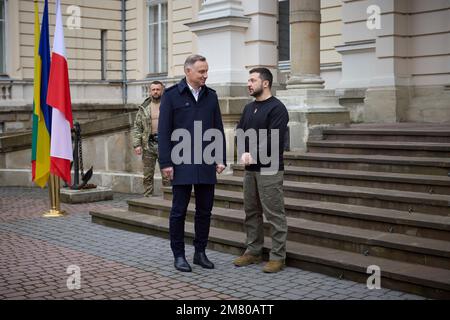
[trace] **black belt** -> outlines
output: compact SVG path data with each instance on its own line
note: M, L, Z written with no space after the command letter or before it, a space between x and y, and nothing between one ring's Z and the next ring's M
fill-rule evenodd
M150 135L149 136L149 141L158 142L158 134L152 134Z

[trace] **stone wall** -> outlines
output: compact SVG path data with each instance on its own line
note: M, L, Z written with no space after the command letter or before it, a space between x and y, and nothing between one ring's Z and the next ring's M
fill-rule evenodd
M445 87L437 86L432 86L414 87L411 91L412 98L408 109L405 114L406 121L419 122L443 123L445 122L450 123L450 85Z
M101 186L112 187L114 191L132 193L142 193L142 162L139 156L134 155L131 138L131 128L134 121L135 112L131 112L104 119L82 124L84 168L85 172L90 166L94 166L94 174L90 182ZM0 186L33 186L31 179L31 132L0 137ZM155 177L157 185L160 185L161 178L158 172Z
M132 146L132 139L131 132L136 113L129 112L106 118L81 124L84 167L85 172L93 165L94 176L90 181L98 186L111 187L113 191L131 193L143 193L142 180L142 162L141 157L135 155ZM0 135L0 186L34 186L31 180L31 132ZM219 102L222 113L227 144L227 152L228 172L235 156L233 147L236 126L243 108L249 99L220 98ZM155 172L155 192L160 194L161 180L160 171L157 165Z
M136 104L129 104L125 106L122 104L81 104L79 103L72 105L73 116L74 122L84 123L92 121L104 119L120 114L137 110ZM0 108L0 134L8 134L28 131L32 129L32 105L25 105L21 106L4 106Z

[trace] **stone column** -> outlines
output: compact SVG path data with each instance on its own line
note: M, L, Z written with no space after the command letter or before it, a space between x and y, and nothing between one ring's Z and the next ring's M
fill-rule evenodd
M307 147L307 141L321 139L323 128L335 125L348 124L350 120L348 110L340 105L334 90L324 90L324 82L320 76L320 0L290 0L291 50L291 74L287 83L287 90L277 91L277 96L287 107L290 115L289 130L290 139L289 144L291 150L305 151Z
M249 101L246 85L248 77L248 72L246 68L246 58L247 54L245 48L246 34L252 18L244 16L244 9L241 0L205 0L199 12L197 21L185 24L198 36L198 53L204 55L208 60L209 68L207 85L216 90L219 97L219 102L223 118L227 145L227 162L231 164L234 159L234 138L236 125L243 108Z
M276 88L278 85L278 51L277 47L278 39L277 27L278 5L278 0L243 0L244 16L252 18L246 33L245 45L246 59L246 68L249 70L255 67L263 66L272 71L274 77L273 82Z
M320 24L321 20L320 5L320 1L314 0L291 0L289 4L290 17L291 47L290 53L291 61L291 76L287 83L287 89L315 88L324 88L323 81L320 76Z
M376 0L371 2L371 6L379 8L379 28L374 28L371 32L375 39L374 50L374 60L373 65L374 71L370 80L365 99L364 122L380 122L391 123L407 121L410 98L413 92L410 87L413 82L412 77L413 69L410 69L411 59L407 59L412 49L416 47L411 41L415 37L409 37L411 30L416 30L410 17L413 17L411 10L414 6L408 1L403 0L389 1ZM343 4L352 10L352 3L347 1ZM369 19L369 14L366 13L365 20ZM368 30L367 25L361 27Z
M198 14L198 21L185 24L198 36L198 53L203 55L208 59L210 66L208 84L212 85L228 86L232 84L242 84L247 82L247 72L245 66L245 33L249 26L250 18L245 17L241 1L231 0L206 0ZM230 92L223 92L221 87L218 93L229 94Z

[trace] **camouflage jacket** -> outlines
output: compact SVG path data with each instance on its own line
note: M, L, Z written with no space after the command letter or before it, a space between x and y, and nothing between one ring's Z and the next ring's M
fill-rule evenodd
M137 112L132 133L133 144L133 148L139 147L139 146L146 150L150 149L148 145L149 136L152 130L151 125L151 112L149 106L152 100L149 96L138 108L138 112Z

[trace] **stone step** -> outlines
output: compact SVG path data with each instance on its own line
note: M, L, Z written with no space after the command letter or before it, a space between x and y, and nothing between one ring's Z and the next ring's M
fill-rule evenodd
M383 141L366 141L326 140L314 141L307 142L308 152L327 153L354 154L379 155L403 156L426 157L435 157L450 158L450 143L413 142Z
M378 266L381 271L381 285L385 288L400 290L433 298L450 299L450 270L411 263L398 261L336 249L288 241L286 265L323 273L345 279L366 283L368 277L367 268L371 266ZM109 210L95 210L90 212L93 222L113 227L168 238L169 223L167 218L113 208ZM210 230L208 247L213 250L239 255L245 250L245 236L243 232L228 230L211 226ZM187 242L191 244L194 234L194 224L186 221L185 234ZM264 254L267 259L269 247L265 245ZM271 239L266 238L264 243L269 244Z
M408 235L378 231L332 224L293 217L287 217L289 231L288 240L350 251L398 260L445 268L450 269L450 241L424 238ZM245 211L218 207L213 207L211 226L217 227L235 231L245 232L244 225ZM137 199L129 201L129 211L160 216L168 218L171 210L171 201L155 198L150 199ZM187 221L193 222L195 207L192 203L188 208ZM270 235L269 225L264 218L266 236Z
M310 167L321 168L349 170L355 170L381 172L386 172L412 174L439 175L446 176L450 171L450 158L424 157L410 157L398 156L376 155L362 155L344 154L291 152L285 152L284 156L285 160L285 165L290 166Z
M324 129L323 134L324 140L332 140L373 141L394 141L417 142L437 142L450 143L450 129L446 129L424 128L420 129L414 128L367 128L332 128L328 129Z
M396 233L441 240L450 241L450 217L446 216L424 214L415 212L411 213L404 211L384 209L355 205L344 204L285 197L285 206L286 216L307 219L314 221L336 224L337 225L354 227L385 232ZM240 192L216 189L214 206L228 209L243 210L243 194ZM143 212L138 208L142 206L140 202L129 201L129 208L134 211ZM171 193L166 193L164 199L171 199Z
M285 198L291 198L321 201L333 203L338 203L404 211L415 213L436 214L434 215L450 216L450 196L446 195L430 194L414 192L348 186L288 181L284 181L283 187ZM232 191L237 191L241 194L243 190L242 183L242 177L224 176L219 179L225 183L221 184ZM162 187L164 197L171 197L171 187Z
M410 174L403 174L397 173L351 170L332 169L308 167L285 166L284 180L295 181L330 184L379 188L386 189L392 189L405 191L422 192L433 194L443 194L450 195L450 177L446 176ZM233 175L240 176L244 175L244 165L232 165Z

